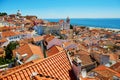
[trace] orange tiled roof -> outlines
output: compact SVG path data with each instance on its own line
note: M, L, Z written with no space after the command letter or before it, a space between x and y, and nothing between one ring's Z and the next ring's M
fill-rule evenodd
M40 41L44 39L44 36L36 36L38 37L34 37L32 38L34 42Z
M68 59L67 55L65 51L61 51L63 52L60 52L54 55L42 60L31 61L31 62L24 64L8 70L4 73L5 74L1 76L0 80L8 80L6 79L11 80L30 80L31 77L30 77L33 72L37 72L38 74L42 74L46 76L50 76L58 79L59 80L75 80L75 77L73 73L72 68Z
M44 77L40 77L39 75L36 76L35 77L34 75L33 80L56 80L54 79Z
M32 56L34 54L36 54L40 56L40 58L44 58L42 51L40 47L32 44L25 44L23 45L18 48L14 50L13 49L13 54L15 57L17 51L20 55L22 55L26 53L28 54L26 58L24 59L26 60Z
M66 47L70 45L72 43L68 41L69 42L64 42L63 45L64 43L64 47Z
M26 39L20 39L22 40L18 41L20 46L28 43L28 39L24 38Z
M0 48L0 52L3 52L5 50L2 48Z
M23 33L15 31L14 33L17 35L22 34L23 34Z
M2 32L2 37L4 38L12 36L13 36L17 35L12 31L5 31L7 32Z
M49 26L53 25L57 25L59 23L57 22L48 22L47 25Z
M111 53L110 55L109 53L110 59L111 60L117 61L119 58L119 56L117 54Z
M48 50L47 51L47 56L51 56L63 50L64 49L59 46L53 46Z
M90 55L90 53L84 50L79 50L79 53L78 54Z
M55 38L53 35L46 35L45 37L44 35L44 39L47 43L48 42Z
M75 54L78 55L81 61L82 61L82 65L84 66L88 65L93 64L93 63L89 55L85 54Z
M103 77L109 78L109 79L114 76L120 77L120 73L117 72L103 65L101 65L99 66L93 70L93 71L97 73Z
M9 31L5 31L7 32L3 32L1 33L2 37L3 38L4 38L12 36L16 36L17 35L22 34L24 33L20 32L15 31L17 32Z
M6 38L2 38L1 40L0 38L0 43L8 42L7 41L7 39Z
M0 31L5 31L13 29L10 27L3 26L5 27L0 27Z
M26 23L32 23L32 21L27 19L23 22Z
M111 66L110 68L120 73L120 62L117 62L117 63Z
M65 30L63 30L59 33L63 34L67 34L67 31Z

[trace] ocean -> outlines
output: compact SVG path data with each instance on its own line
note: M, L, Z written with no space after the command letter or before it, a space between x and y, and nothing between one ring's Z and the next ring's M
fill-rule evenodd
M106 19L100 18L94 18L96 19L92 18L72 18L71 20L70 18L70 23L73 25L77 25L81 26L92 27L105 28L116 29L120 29L120 18L104 18ZM47 20L51 22L57 22L61 19L44 19ZM64 20L65 20L65 19L64 18Z

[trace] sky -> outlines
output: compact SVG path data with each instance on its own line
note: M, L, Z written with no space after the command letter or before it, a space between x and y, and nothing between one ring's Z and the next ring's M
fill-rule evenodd
M26 16L24 15L35 15L39 17L40 18L66 18L68 16L71 18L120 18L120 0L0 0L0 12L7 12L9 14L16 14L18 9L19 10L20 10L22 14L22 15Z

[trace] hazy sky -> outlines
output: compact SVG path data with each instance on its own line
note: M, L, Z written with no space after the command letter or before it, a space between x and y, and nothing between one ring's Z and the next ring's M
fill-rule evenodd
M21 10L23 16L24 15L36 15L41 18L64 18L68 16L71 18L120 18L120 0L0 0L0 12L7 12L9 14L14 14L18 11L16 10Z

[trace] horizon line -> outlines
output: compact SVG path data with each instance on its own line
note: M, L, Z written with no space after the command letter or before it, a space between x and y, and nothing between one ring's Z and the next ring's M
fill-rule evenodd
M71 19L120 19L120 17L116 18L117 17L111 18L113 17L103 18L98 18L100 17L96 18L82 18L78 17L78 18L69 17ZM66 19L68 17L65 18L40 18L43 19Z

